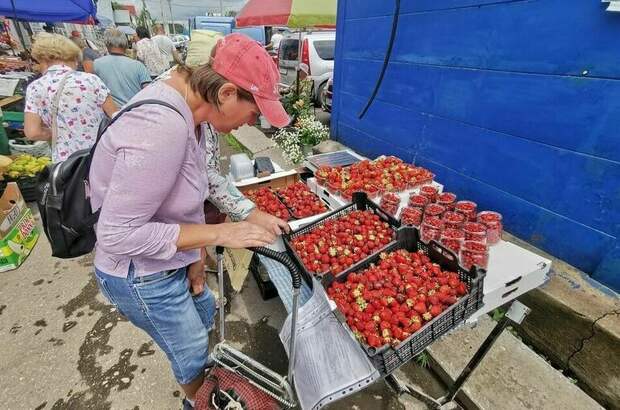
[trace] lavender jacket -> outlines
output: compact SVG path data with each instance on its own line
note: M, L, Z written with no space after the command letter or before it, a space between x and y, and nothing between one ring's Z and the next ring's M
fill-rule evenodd
M208 197L209 187L205 158L204 138L197 140L191 111L180 94L163 82L158 82L139 92L129 103L144 99L158 99L169 103L178 109L182 116L167 107L156 105L143 105L123 115L103 135L94 155L90 171L91 204L94 209L102 208L96 228L97 237L95 267L108 274L121 277L127 276L131 261L134 266L136 275L140 276L185 266L199 259L199 250L178 251L176 246L181 224L204 224L203 201Z

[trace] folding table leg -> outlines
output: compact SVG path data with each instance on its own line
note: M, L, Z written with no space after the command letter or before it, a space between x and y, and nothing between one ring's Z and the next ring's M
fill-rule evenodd
M530 311L528 307L517 301L513 301L508 311L500 321L496 325L473 356L452 385L449 387L447 395L437 399L432 397L410 385L401 382L391 374L384 379L392 389L399 395L408 394L423 402L433 409L448 409L454 403L454 399L459 391L490 350L510 321L521 324L524 319Z

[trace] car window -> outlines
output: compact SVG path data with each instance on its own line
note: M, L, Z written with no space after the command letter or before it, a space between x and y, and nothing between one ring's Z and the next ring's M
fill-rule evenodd
M335 40L318 40L314 42L314 46L320 58L324 60L334 60L334 56Z
M279 59L288 61L293 60L298 60L298 47L299 41L296 39L286 39L281 42L279 50Z

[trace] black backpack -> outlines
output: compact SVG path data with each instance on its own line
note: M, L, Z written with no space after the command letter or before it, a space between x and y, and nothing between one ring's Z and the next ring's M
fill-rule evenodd
M95 246L96 238L94 226L99 216L99 210L93 213L90 202L88 179L92 156L101 137L108 127L114 123L121 115L139 106L146 104L154 104L166 106L181 115L175 107L163 101L148 99L130 104L117 113L112 119L106 118L100 123L95 144L90 148L77 151L69 156L67 160L52 165L40 176L38 184L38 205L44 230L52 249L52 256L60 258L71 258L80 256L91 252Z

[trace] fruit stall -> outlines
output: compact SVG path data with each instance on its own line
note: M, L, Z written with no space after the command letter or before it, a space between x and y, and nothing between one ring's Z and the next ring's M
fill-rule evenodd
M51 162L51 157L44 155L36 157L32 155L22 154L8 156L0 155L0 195L5 190L7 183L12 182L16 183L25 201L29 202L36 201L37 197L37 182L40 174Z
M245 192L262 210L289 221L292 231L278 240L271 248L291 256L302 275L297 357L321 357L321 360L296 360L296 374L323 374L323 379L294 383L303 408L316 408L362 389L369 383L382 378L393 378L392 373L440 337L455 328L513 300L518 296L544 283L551 264L549 260L503 239L502 210L483 209L467 198L460 198L435 179L432 170L406 163L393 155L369 160L349 151L350 163L334 165L325 164L331 158L342 158L343 152L322 155L319 167L309 157L305 164L312 174L307 178L273 188L268 183ZM259 264L267 273L288 312L292 309L290 272L279 262L257 255ZM290 335L290 325L285 324L281 336L283 343ZM344 373L333 368L348 369Z

